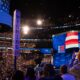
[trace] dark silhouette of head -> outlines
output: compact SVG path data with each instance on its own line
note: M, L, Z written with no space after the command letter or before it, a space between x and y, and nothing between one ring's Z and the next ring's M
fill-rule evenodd
M35 72L33 68L29 67L30 68L27 68L26 78L27 77L31 80L35 80Z
M62 74L66 74L68 71L67 67L68 66L65 65L61 66L60 70Z
M14 73L12 80L24 80L24 75L22 71L18 70Z
M48 77L56 75L55 74L55 69L54 71L53 65L50 64L46 64L44 68L44 74L45 78L47 76Z
M61 76L59 74L55 76L54 80L63 80Z

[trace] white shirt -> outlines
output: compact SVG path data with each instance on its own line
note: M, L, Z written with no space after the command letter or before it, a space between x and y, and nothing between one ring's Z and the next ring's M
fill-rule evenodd
M74 76L68 73L64 74L61 76L63 79L64 80L76 80Z

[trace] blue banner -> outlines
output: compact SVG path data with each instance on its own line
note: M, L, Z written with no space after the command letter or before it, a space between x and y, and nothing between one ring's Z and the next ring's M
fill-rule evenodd
M41 48L40 51L42 54L51 54L51 48Z

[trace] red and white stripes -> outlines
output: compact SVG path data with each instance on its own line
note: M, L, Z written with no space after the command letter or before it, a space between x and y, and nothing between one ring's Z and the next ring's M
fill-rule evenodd
M66 49L71 48L79 47L78 40L78 31L69 31L71 32L67 32L66 36L65 45Z

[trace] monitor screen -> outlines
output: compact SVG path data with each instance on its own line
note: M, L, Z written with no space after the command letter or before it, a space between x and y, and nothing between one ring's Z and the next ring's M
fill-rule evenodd
M12 17L8 14L7 13L2 11L2 13L0 10L0 23L3 24L8 25L6 26L12 27Z

